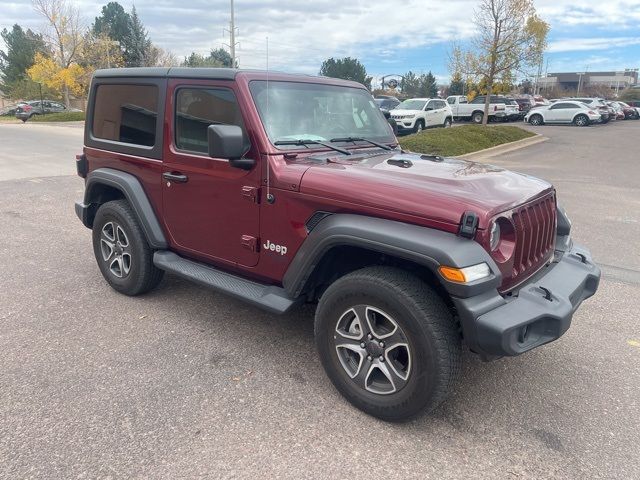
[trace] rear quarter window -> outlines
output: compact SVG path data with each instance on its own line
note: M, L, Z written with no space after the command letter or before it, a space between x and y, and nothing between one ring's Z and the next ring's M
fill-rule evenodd
M154 85L108 84L97 85L95 96L92 123L92 134L97 139L108 140L133 145L151 147L156 144L156 128L158 117L158 87Z

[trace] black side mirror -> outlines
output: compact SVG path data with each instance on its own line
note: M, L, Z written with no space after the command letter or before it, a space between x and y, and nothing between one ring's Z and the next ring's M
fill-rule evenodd
M208 127L207 133L208 147L208 153L210 157L228 159L231 166L247 170L251 169L255 163L255 159L242 158L245 153L244 136L241 128L236 125L223 125L213 124Z

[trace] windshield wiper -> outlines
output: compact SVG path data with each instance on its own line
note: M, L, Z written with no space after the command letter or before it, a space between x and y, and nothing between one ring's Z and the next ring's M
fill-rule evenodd
M339 152L345 155L352 155L352 152L342 148L334 146L329 143L323 141L315 140L307 140L300 139L296 140L283 140L274 142L274 145L291 145L304 146L314 144L318 144Z
M376 146L385 150L392 150L392 148L387 145L365 138L359 137L345 137L341 138L336 138L329 140L332 142L351 142L355 143L359 141L363 141L375 146Z

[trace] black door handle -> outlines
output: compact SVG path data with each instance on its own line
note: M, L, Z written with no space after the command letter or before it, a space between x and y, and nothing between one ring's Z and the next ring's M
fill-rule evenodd
M162 175L165 180L172 181L178 183L185 183L188 181L188 177L185 174L175 173L166 172L162 174Z

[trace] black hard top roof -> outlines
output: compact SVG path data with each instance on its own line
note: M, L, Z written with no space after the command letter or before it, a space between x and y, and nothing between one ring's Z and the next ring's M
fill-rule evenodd
M234 80L239 70L228 68L198 68L176 67L136 67L134 68L121 68L103 69L95 71L94 76L99 78L122 77L142 77L163 78L167 77L176 78L202 78L215 79Z
M222 80L235 80L239 74L243 74L250 78L269 78L273 80L284 80L310 82L317 82L363 88L360 84L351 81L320 76L301 74L291 74L275 71L255 70L249 69L170 67L136 67L132 68L117 68L96 70L94 74L96 78L176 78Z

